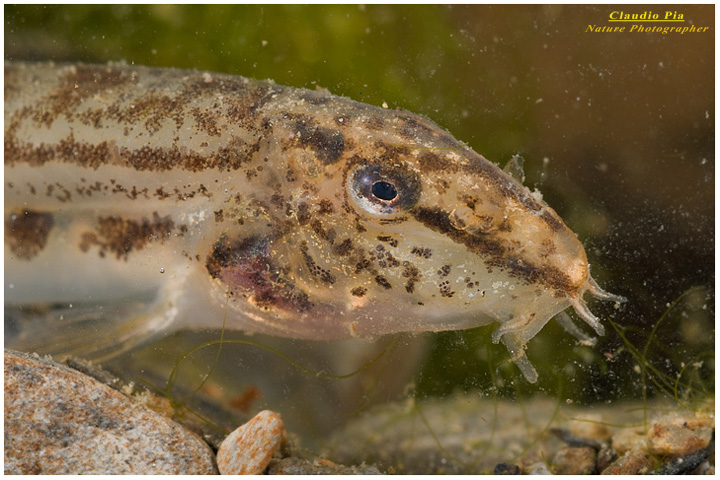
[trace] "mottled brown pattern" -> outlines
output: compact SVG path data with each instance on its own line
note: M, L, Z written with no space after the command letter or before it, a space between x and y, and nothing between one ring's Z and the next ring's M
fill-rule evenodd
M316 233L318 238L325 241L328 245L333 245L335 241L337 235L335 229L331 227L326 229L323 225L321 221L315 218L316 219L311 220L310 224L312 231Z
M321 215L327 215L331 214L335 212L335 208L333 202L327 199L322 199L318 204L318 208L317 212Z
M590 278L583 246L549 206L511 177L421 115L362 104L318 90L295 89L229 75L127 66L61 66L6 63L5 138L6 199L17 209L63 211L63 228L84 232L80 241L68 246L115 257L135 272L149 268L145 257L136 253L154 241L153 250L183 263L173 281L187 274L191 297L195 288L212 288L210 297L237 328L307 339L335 339L397 332L455 328L467 328L495 319L504 325L492 341L529 338L553 315L570 304L599 334L603 328L581 304L586 290L603 298ZM24 227L25 233L37 235L23 244L23 227L17 222L5 237L11 251L31 257L44 248L55 215L36 228ZM521 368L532 382L534 373L522 354L522 345L507 344ZM445 319L424 312L449 312ZM387 311L387 321L374 315Z
M369 129L375 131L382 130L385 126L385 122L382 117L378 116L372 116L366 117L365 126Z
M449 275L451 271L451 265L447 264L441 267L437 272L438 276L445 277Z
M258 130L256 119L257 111L268 101L273 90L272 86L259 84L248 84L239 80L211 75L200 80L190 79L174 94L167 94L162 78L167 78L160 75L157 85L153 84L149 85L144 95L134 101L131 106L122 108L117 105L111 105L104 109L88 112L88 114L96 116L100 114L105 117L127 125L143 124L151 135L159 129L164 119L173 119L176 128L180 129L183 125L186 114L192 115L201 129L210 136L218 136L220 132L218 124L226 118L230 122ZM223 103L216 102L211 109L201 110L197 108L185 109L207 95L217 99L222 98Z
M375 273L376 271L371 260L367 256L365 252L362 249L358 248L353 251L353 253L349 260L350 264L355 266L355 272L356 274L360 273L365 270L371 273Z
M214 154L206 155L190 151L182 151L175 145L170 148L144 146L134 150L119 148L111 141L92 143L79 142L71 135L54 146L42 145L37 146L19 141L11 136L5 138L5 164L27 163L33 166L40 166L48 162L55 161L77 164L94 170L103 165L117 165L135 169L139 171L165 171L180 169L196 172L211 169L230 171L238 169L251 160L260 147L260 143L249 144L238 137Z
M282 91L282 87L261 84L253 86L247 85L236 89L233 94L228 94L228 105L226 111L227 118L232 123L251 129L257 129L257 120L261 114L260 111L271 99L274 93ZM263 121L261 129L270 132L273 125L266 120Z
M465 193L458 194L458 199L463 203L469 208L473 211L477 205L481 205L484 203L483 199L476 196L469 195Z
M415 284L419 282L421 275L419 269L415 265L407 261L403 263L404 268L402 274L403 277L407 278L405 288L408 293L413 293L415 288Z
M33 167L37 167L54 160L75 163L87 168L96 168L101 165L111 162L111 145L107 140L94 144L82 144L75 141L72 135L54 146L42 144L37 145L20 141L11 134L6 134L4 143L5 165L12 165L16 163L26 163Z
M113 119L122 124L129 125L141 124L145 126L146 130L151 136L161 129L163 122L167 119L172 119L176 128L181 128L184 121L186 103L180 98L151 91L139 98L130 106L122 109L117 106L112 106L106 109L100 109L101 113L111 119Z
M220 136L220 131L217 123L218 119L216 115L210 111L203 111L196 107L191 110L191 112L198 126L209 136Z
M297 133L297 137L299 144L311 148L322 162L327 165L336 163L341 157L345 148L345 140L344 136L340 131L314 125L313 122L306 120L300 120L293 125Z
M352 251L353 247L353 243L350 238L346 238L341 242L334 246L333 250L337 255L342 256L346 256Z
M47 98L40 104L47 109L39 108L35 115L34 120L50 126L56 117L67 112L73 107L79 104L84 100L104 90L111 89L123 84L136 81L136 76L130 71L121 67L107 66L102 68L86 65L77 65L68 71L61 80L60 88L55 92L50 92Z
M303 202L298 204L297 209L296 215L299 225L304 225L310 222L311 219L310 208L308 204Z
M152 219L144 218L140 220L122 218L117 216L104 217L98 218L98 224L95 230L83 234L79 248L86 253L93 246L99 247L99 256L103 257L108 253L114 254L118 260L126 260L131 252L144 249L151 242L163 243L169 239L172 234L181 235L186 231L187 227L183 225L176 226L169 216L162 217L155 211Z
M311 274L325 284L331 285L335 283L335 278L330 271L319 266L309 253L306 241L301 244L300 250L303 256L304 261Z
M366 287L361 286L357 286L359 287L356 287L351 290L351 294L356 297L361 298L366 295L367 291L368 291Z
M183 87L174 94L168 94L167 83L179 79L183 72L146 69L142 90L132 90L132 95L138 95L129 103L104 99L119 98L116 92L137 81L138 75L133 69L123 66L97 66L80 65L58 70L64 73L54 90L50 89L45 98L33 105L27 105L13 112L5 130L4 149L6 165L25 162L38 166L50 161L74 163L90 168L108 164L125 165L143 170L181 168L193 171L209 168L232 170L240 168L259 148L258 142L249 144L238 138L234 138L218 151L203 152L179 149L176 145L164 148L148 145L135 149L118 149L110 137L103 141L90 143L74 138L72 134L56 144L37 144L14 135L23 119L29 119L33 125L51 126L61 113L67 121L77 120L95 128L103 128L111 121L125 126L125 135L129 134L128 126L143 125L150 136L158 132L166 120L171 119L176 129L182 129L186 116L192 116L198 129L210 137L220 135L223 122L242 123L245 128L261 123L254 118L259 109L268 101L272 92L283 88L220 76L208 76L196 81L200 74L189 76ZM213 108L203 110L187 107L204 96L227 99L223 104L216 102ZM28 72L21 68L6 65L6 72L11 81ZM96 94L105 102L102 107L83 108L83 100L92 99ZM254 129L263 133L264 127ZM270 122L262 122L270 129Z
M363 233L367 231L367 229L360 220L356 218L355 221L355 228L358 233Z
M6 63L4 66L4 97L5 101L13 100L16 95L21 92L25 82L21 82L16 75L14 74L16 70L15 67L10 64Z
M455 292L451 289L449 281L443 281L438 285L441 297L450 298L454 296Z
M400 158L410 155L410 149L405 146L396 145L392 145L382 141L375 141L376 152L376 156L381 159L390 162L396 162Z
M455 173L460 170L461 167L455 163L446 161L445 157L435 151L427 150L423 150L418 157L419 165L424 171L433 172L448 172Z
M430 248L417 246L413 246L411 250L411 254L415 255L422 258L429 259L432 255L432 251Z
M53 185L49 185L49 187L53 187L52 190L55 193L54 198L58 200L59 202L64 203L72 201L72 193L63 185L57 182Z
M398 247L399 243L397 239L391 236L383 235L377 236L377 240L384 242L389 243L391 247Z
M399 217L391 218L383 218L378 220L379 225L395 225L403 223L407 221L409 217L405 216L397 216Z
M48 238L54 224L54 219L52 214L25 210L21 212L11 214L6 216L5 223L5 241L14 255L23 260L30 260L36 256L44 249L47 244Z
M392 286L389 282L384 276L380 275L379 275L375 277L375 279L376 283L385 289L390 289L393 287Z
M392 254L391 252L387 251L383 245L377 245L374 250L369 253L370 257L374 259L378 267L383 268L389 268L398 267L400 263Z
M546 239L541 242L541 246L540 248L539 255L544 258L557 253L557 246L551 239Z
M295 182L297 179L297 174L293 168L288 167L286 171L285 178L285 180L289 183Z

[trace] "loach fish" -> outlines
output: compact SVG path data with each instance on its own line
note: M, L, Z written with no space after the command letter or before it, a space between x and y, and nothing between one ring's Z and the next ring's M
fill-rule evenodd
M526 344L553 317L583 342L593 341L563 312L570 307L599 335L604 333L602 324L585 305L584 294L619 303L623 298L604 292L591 277L586 252L577 237L538 195L422 115L366 105L322 91L280 86L270 82L213 73L123 65L67 65L5 63L5 315L14 318L48 317L58 332L44 335L45 327L33 329L28 336L57 344L105 342L112 351L129 347L157 334L183 328L225 328L297 339L322 340L375 337L392 333L465 329L498 322L491 341L503 342L527 380L535 382L538 375L524 353ZM517 162L506 169L520 176Z

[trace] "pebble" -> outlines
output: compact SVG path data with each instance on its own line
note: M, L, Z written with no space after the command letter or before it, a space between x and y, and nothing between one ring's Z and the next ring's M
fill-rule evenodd
M706 450L700 450L685 456L675 458L664 464L657 470L657 475L683 475L690 474L701 466L709 456L709 452Z
M606 442L610 440L612 435L612 431L605 423L601 414L588 412L589 413L580 413L568 423L568 427L571 433L578 437L590 439L594 439Z
M603 475L638 475L645 474L651 471L656 464L650 459L646 452L640 447L636 447L612 463L600 473Z
M493 471L493 475L520 475L521 471L519 466L506 463L498 463L495 467Z
M212 450L201 438L173 421L150 410L117 391L86 375L45 358L5 350L4 359L4 412L5 442L4 473L10 474L217 474Z
M542 462L538 462L526 468L529 475L553 475L546 464Z
M220 473L224 475L253 474L262 474L268 466L274 453L280 446L286 438L285 428L281 416L277 413L266 410L259 413L249 421L232 432L220 445L217 455L217 462Z
M650 423L646 433L642 428L622 429L615 434L612 439L613 448L622 455L601 472L605 474L642 474L659 467L650 460L648 453L661 458L671 459L658 470L664 472L680 472L691 471L698 467L707 457L703 451L710 443L714 426L714 415L709 413L684 411L658 417Z
M571 447L588 447L597 451L603 447L602 443L594 439L577 436L567 429L557 428L551 428L549 431L555 435L561 440Z
M597 461L596 466L598 471L602 471L606 468L613 462L617 459L618 456L616 451L613 448L606 444L598 451L597 456Z
M705 448L709 445L714 427L714 415L702 413L684 413L667 415L658 419L652 424L648 434L648 445L651 451L657 455L674 456L684 456Z
M595 473L596 468L597 452L593 447L564 447L558 450L553 459L552 468L553 473L557 475L590 475Z
M645 446L646 438L642 428L624 428L619 430L612 436L612 448L621 455L631 450L637 446Z

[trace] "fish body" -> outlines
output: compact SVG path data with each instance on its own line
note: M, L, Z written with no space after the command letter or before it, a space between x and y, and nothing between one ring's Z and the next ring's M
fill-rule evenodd
M603 292L591 278L585 250L577 237L539 196L424 116L371 106L326 93L213 73L119 65L63 65L5 63L5 306L70 305L124 305L123 315L132 319L115 338L120 344L179 328L222 327L291 338L318 340L374 337L390 333L456 330L499 322L492 341L503 341L529 381L537 377L524 352L524 345L555 315L577 337L588 339L562 312L571 306L600 335L603 326L584 304L584 293L619 302L620 298Z

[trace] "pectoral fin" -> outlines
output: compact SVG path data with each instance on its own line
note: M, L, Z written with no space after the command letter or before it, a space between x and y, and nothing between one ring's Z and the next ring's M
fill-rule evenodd
M143 299L137 299L133 301L124 301L107 302L100 305L96 303L64 305L51 305L43 308L11 305L5 307L5 347L21 351L59 356L64 355L73 355L96 361L104 361L144 343L166 329L168 324L172 321L173 309L167 309L167 305Z

